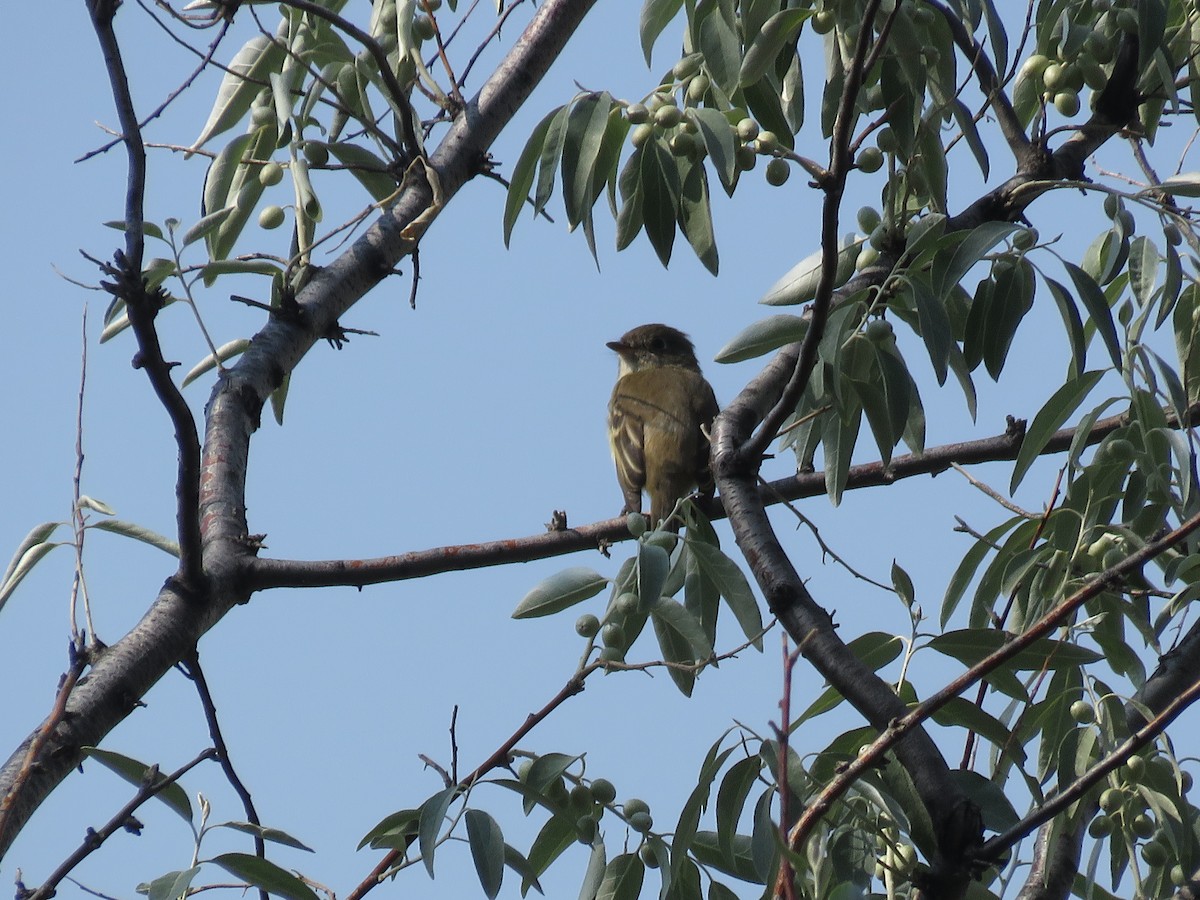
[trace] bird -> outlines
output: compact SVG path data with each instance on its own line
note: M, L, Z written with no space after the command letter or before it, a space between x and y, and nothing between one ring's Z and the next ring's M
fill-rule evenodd
M709 464L709 431L719 408L712 388L702 375L692 342L686 334L670 326L656 323L638 326L606 345L618 354L618 377L608 405L608 433L618 481L624 497L623 513L642 512L642 490L649 494L651 522L656 526L670 514L676 502L696 487L711 496L714 486Z

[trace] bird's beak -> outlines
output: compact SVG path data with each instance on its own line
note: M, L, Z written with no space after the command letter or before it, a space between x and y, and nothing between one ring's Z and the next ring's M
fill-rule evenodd
M629 346L619 341L607 342L606 346L619 354L624 355L630 351Z

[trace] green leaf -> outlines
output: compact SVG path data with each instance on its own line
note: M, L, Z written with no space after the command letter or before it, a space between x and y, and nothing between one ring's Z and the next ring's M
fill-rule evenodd
M953 287L959 284L971 268L975 265L997 244L1020 226L1012 223L991 221L978 226L964 237L959 233L948 235L942 239L944 249L935 256L933 267L933 288L939 297L945 298Z
M1077 377L1083 372L1086 365L1086 341L1081 318L1071 296L1063 285L1053 279L1045 278L1046 283L1057 306L1065 327L1072 355L1071 363L1073 376Z
M1155 186L1155 190L1160 190L1173 195L1194 198L1200 197L1200 172L1189 172L1170 176Z
M674 158L657 139L651 139L642 148L640 176L641 210L647 236L664 268L669 264L674 240L680 189L678 168Z
M269 73L278 69L286 55L285 47L277 41L286 34L286 25L282 25L274 40L268 35L260 34L248 41L238 52L227 68L207 122L192 145L191 150L197 150L213 137L227 130L240 120L250 108L252 101L263 89Z
M638 543L637 560L637 589L643 611L647 609L659 599L670 568L670 559L666 550L662 547L642 541Z
M83 753L117 774L131 784L139 788L155 776L158 767L152 767L124 755L94 747L83 747ZM192 808L186 791L177 783L172 783L161 790L155 796L190 824L192 820ZM164 777L161 772L157 772L156 780L160 780Z
M734 363L761 356L779 348L802 340L808 329L808 321L802 317L789 314L776 314L751 324L742 330L717 353L714 360L720 363Z
M206 861L217 865L239 878L271 894L291 900L318 900L317 895L302 881L294 875L268 860L253 855L242 853L226 853Z
M662 597L650 607L650 614L656 624L678 636L687 646L687 655L678 661L684 662L698 662L710 659L714 653L712 645L708 639L698 619L681 604L669 597Z
M738 80L739 84L744 86L758 82L773 65L786 44L794 38L803 22L813 14L811 10L795 9L786 9L775 13L766 21L749 46L741 63Z
M1015 526L1025 521L1020 517L1014 517L990 530L982 540L976 541L960 563L951 577L943 602L939 624L944 628L971 582L979 565L985 557L999 542L1004 535Z
M398 186L396 179L390 172L387 162L368 149L355 144L338 142L324 144L337 161L345 166L367 191L375 202L380 203L395 195Z
M704 142L710 160L726 193L731 196L738 177L738 169L736 156L737 148L734 132L724 114L715 109L698 107L691 110L691 118Z
M797 264L775 283L759 301L761 304L774 306L803 304L815 298L822 270L822 253L817 251ZM852 234L847 234L841 240L837 260L837 270L833 285L835 289L846 283L852 275L863 241Z
M1080 299L1088 311L1092 323L1101 337L1116 369L1121 370L1121 352L1117 333L1108 302L1095 279L1078 266L1064 260L1063 264L1071 278Z
M1130 286L1135 298L1140 306L1145 307L1152 301L1155 288L1160 257L1157 249L1151 240L1144 236L1137 236L1131 243L1129 261Z
M509 246L512 230L521 211L527 201L551 122L566 108L561 106L550 111L533 130L512 171L506 199L503 221L503 231L505 247Z
M666 26L678 13L682 6L682 0L645 0L641 12L639 26L639 32L641 47L648 66L651 62L652 50L655 42Z
M752 840L750 836L739 834L733 838L733 865L729 863L720 851L717 833L710 831L698 831L693 841L691 849L695 858L701 863L750 883L761 884L765 883L755 870L751 853Z
M988 373L998 381L1018 326L1032 307L1034 282L1032 266L1022 258L1013 265L999 268L994 277L995 286L984 326L983 360Z
M1030 467L1041 453L1053 435L1075 411L1102 377L1103 371L1097 370L1083 373L1079 378L1068 381L1054 393L1033 419L1026 432L1016 459L1010 485L1010 494L1014 493Z
M234 207L227 207L210 213L203 217L184 233L181 246L185 247L202 238L222 224L234 211Z
M699 259L708 271L714 276L718 275L719 263L712 220L706 170L702 164L691 164L688 168L682 181L679 198L679 220L680 228Z
M216 367L218 360L223 363L245 351L251 344L250 339L240 338L229 342L217 348L216 357L211 354L204 357L190 369L181 382L181 387L186 387L202 375Z
M200 866L194 866L186 870L169 872L155 879L148 884L144 883L137 885L136 892L147 895L147 900L174 900L186 896L191 883L200 871Z
M49 536L63 523L57 522L46 522L34 527L25 537L18 546L0 581L0 610L23 579L38 561L61 543L48 541Z
M737 89L741 62L740 41L732 21L726 19L725 13L726 9L732 10L732 4L715 3L708 7L709 12L699 20L699 49L703 52L706 67L716 85L728 95Z
M552 196L556 173L563 151L570 108L564 105L552 116L548 126L546 136L539 154L538 173L536 188L534 196L534 213L540 213Z
M968 729L989 741L998 749L1010 753L1015 753L1022 762L1025 756L1024 749L1019 740L1015 742L1013 733L997 719L976 704L961 697L952 698L932 716L935 722L945 727L959 727Z
M904 642L899 636L884 632L869 632L849 641L848 648L871 671L877 671L897 659L904 650ZM795 719L793 725L797 725L830 711L840 705L845 699L841 692L835 688L829 686L802 714Z
M472 809L465 812L466 828L472 856L479 879L485 895L492 900L498 895L502 882L504 866L504 843L501 828L492 816L482 810Z
M123 520L110 518L89 523L87 527L122 535L143 542L159 549L177 558L181 555L177 542L141 525Z
M568 608L599 593L608 583L608 579L588 567L579 566L565 569L546 578L526 594L512 613L512 617L517 619L538 617L552 614Z
M565 816L555 815L549 818L533 841L528 857L530 871L535 877L544 873L553 862L567 849L576 843L577 837L574 819L570 819Z
M737 565L717 547L697 542L688 546L698 565L704 572L705 576L716 585L739 624L747 639L753 640L756 649L762 650L761 633L763 629L761 612L745 575Z
M591 206L594 170L608 124L609 114L613 105L611 96L606 92L586 96L573 105L568 116L561 161L564 201L569 225L573 228L579 224Z
M921 336L924 342L939 385L945 384L953 337L952 326L943 301L934 294L927 283L922 278L912 278L908 283L917 311Z
M445 821L448 808L460 792L460 788L455 784L440 791L429 798L421 805L417 831L419 851L430 878L434 875L434 856L438 843L438 839Z
M405 809L387 815L360 840L357 850L369 845L372 849L393 848L406 848L416 833L416 827L420 819L421 809Z
M1036 672L1088 665L1104 658L1101 654L1068 641L1043 638L1035 641L1005 662L1002 667L1012 670ZM969 667L977 664L990 655L1010 643L1015 635L989 628L952 630L933 637L926 645L938 652L958 660Z
M308 852L315 852L314 850L287 833L276 828L266 827L243 821L231 821L210 827L223 827L240 832L260 837L264 840Z
M604 876L597 893L597 900L635 900L639 897L644 876L644 865L638 855L633 853L625 853L618 856L608 863Z
M718 791L716 807L717 845L727 867L732 868L735 864L734 847L738 823L750 792L757 782L762 766L761 759L757 756L742 758L730 768L723 779Z

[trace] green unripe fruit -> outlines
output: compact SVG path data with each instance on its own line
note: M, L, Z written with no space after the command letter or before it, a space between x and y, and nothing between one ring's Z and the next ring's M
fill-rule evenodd
M624 651L618 647L604 647L601 651L599 658L602 662L620 663L624 661Z
M582 816L576 822L576 832L578 841L586 845L592 843L595 838L598 828L598 824L595 819L589 816Z
M625 117L631 124L638 125L648 122L650 117L650 111L643 103L631 103L625 109Z
M648 525L645 515L639 513L629 513L626 517L626 525L632 536L638 538L647 531Z
M885 341L893 336L894 329L891 323L884 319L880 318L875 318L868 323L865 330L865 334L868 340L877 343Z
M592 781L590 787L595 802L605 805L613 802L616 798L616 792L615 787L609 780L602 778L597 778Z
M738 168L742 171L749 171L755 168L757 161L757 154L752 146L743 145L737 148L735 152Z
M768 163L765 172L767 182L773 186L781 186L790 178L791 168L786 160L779 158L772 158Z
M630 139L633 146L639 148L648 142L653 137L654 131L653 125L648 123L638 125L634 128L631 134Z
M638 852L639 856L646 867L652 869L657 869L659 866L659 861L657 855L648 843L643 843Z
M1042 54L1034 54L1029 57L1022 66L1020 72L1021 77L1037 81L1042 81L1043 75L1051 63L1048 57Z
M1140 853L1144 861L1153 868L1161 868L1168 862L1169 856L1168 850L1163 844L1156 842L1145 843L1141 848Z
M682 112L678 107L671 104L659 106L654 112L653 116L655 124L664 128L671 128L676 126L681 122L683 117Z
M770 131L760 131L756 139L756 148L759 153L764 154L769 154L774 152L779 149L779 140L775 133Z
M1148 816L1144 814L1140 814L1135 816L1131 824L1131 831L1139 838L1146 839L1154 835L1155 827L1153 820Z
M1130 8L1123 8L1118 12L1116 22L1118 28L1124 32L1135 33L1138 31L1138 16L1135 10Z
M1188 771L1182 771L1180 777L1180 790L1181 794L1185 794L1189 792L1193 786L1194 782L1193 777Z
M653 817L647 812L637 812L629 817L629 826L639 833L645 833L650 831L653 825Z
M869 244L861 248L855 263L855 267L859 272L863 271L878 261L880 254L879 250Z
M1164 239L1173 246L1178 246L1182 243L1183 237L1179 228L1173 223L1169 223L1163 228Z
M672 75L676 80L681 81L694 75L699 71L702 60L702 55L697 53L683 58L676 63L672 69Z
M628 616L636 613L640 605L640 601L638 595L632 592L627 592L618 596L614 604L615 610L622 615Z
M698 103L703 100L708 91L711 83L709 78L705 75L701 74L696 74L688 84L686 94L687 100L694 104Z
M1112 833L1113 825L1111 818L1105 815L1101 815L1093 819L1089 826L1088 831L1090 836L1097 839L1106 837Z
M669 147L673 155L681 157L687 156L696 151L696 144L695 140L691 134L684 132L680 132L671 137L669 143Z
M573 809L590 814L593 804L593 794L590 788L583 784L577 784L570 790L569 803Z
M1038 231L1033 228L1025 228L1015 233L1013 237L1013 246L1019 250L1026 251L1032 248L1037 244L1039 237Z
M882 166L884 160L882 150L878 147L866 147L859 154L856 161L857 167L865 173L873 173L879 170Z
M1105 195L1103 204L1105 213L1110 219L1114 219L1121 210L1121 201L1118 195L1109 193Z
M527 758L522 761L518 768L518 778L522 781L527 781L533 765L533 760Z
M262 186L267 187L275 185L280 183L284 174L282 166L274 162L270 162L261 168L259 174L259 181Z
M913 12L912 17L914 24L927 28L933 24L936 17L932 10L925 6L919 6Z
M268 230L273 230L283 224L285 217L284 211L279 205L271 205L264 208L260 213L258 221L261 228Z
M649 813L649 805L644 801L636 797L630 798L623 802L622 809L626 817L629 818L639 813Z
M317 167L322 167L328 164L330 156L328 148L322 143L309 141L304 144L303 151L303 155L310 165Z
M624 646L625 642L625 633L623 628L619 623L611 622L603 626L601 633L601 637L602 641L607 648L618 648Z
M1103 792L1099 799L1100 808L1107 813L1111 813L1119 809L1124 801L1125 793L1120 789L1110 787Z
M1045 90L1052 93L1067 87L1067 66L1061 63L1049 63L1042 73L1042 79Z
M1094 708L1088 701L1080 699L1073 702L1070 707L1070 714L1072 719L1079 724L1089 724L1095 721L1095 712Z
M751 118L747 117L741 119L736 126L737 137L744 142L749 142L755 140L758 136L760 132L760 128L757 122Z
M815 33L822 35L829 33L834 28L835 22L835 18L833 12L827 9L823 9L811 18L810 22Z
M1062 116L1071 117L1077 115L1080 109L1080 100L1077 91L1072 89L1068 89L1056 93L1054 97L1054 107Z
M1146 760L1140 756L1132 756L1126 762L1124 768L1125 775L1128 782L1136 784L1141 782L1145 775L1146 769Z
M592 614L584 614L579 617L575 624L575 629L578 635L585 638L592 638L599 632L600 626L599 618Z
M1187 875L1181 865L1176 864L1171 869L1169 875L1171 881L1174 886L1180 887L1187 883Z
M1136 449L1130 440L1119 438L1108 441L1104 446L1103 457L1105 461L1126 464L1131 463L1136 457Z
M857 217L857 223L861 231L866 234L872 233L879 225L881 221L881 216L878 210L869 206L863 206L858 210Z
M1135 230L1135 221L1131 212L1125 208L1117 212L1116 221L1122 228L1126 234L1133 234Z
M876 136L876 143L880 151L890 153L895 153L898 149L898 142L894 130L888 126L880 129Z
M418 40L423 42L431 39L435 36L436 30L435 26L431 18L426 15L416 15L413 21L413 34Z
M253 109L251 113L251 120L253 125L257 127L263 126L275 121L277 117L273 106L258 106Z

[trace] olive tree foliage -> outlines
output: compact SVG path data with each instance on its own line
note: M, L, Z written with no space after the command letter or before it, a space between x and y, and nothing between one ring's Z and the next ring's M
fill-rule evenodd
M212 747L172 774L96 746L170 667L183 664L212 712L195 646L234 606L270 589L372 584L636 542L615 579L576 565L532 588L515 617L554 615L607 590L606 614L578 620L588 651L566 687L474 770L361 831L377 858L348 896L357 899L416 860L433 873L446 840L465 837L485 896L516 880L524 895L572 844L590 846L581 897L957 897L1107 895L1097 878L1125 897L1193 896L1200 870L1199 818L1167 726L1200 694L1200 636L1187 617L1200 572L1195 422L1200 412L1200 244L1188 199L1200 195L1200 174L1160 175L1154 147L1164 126L1195 127L1200 11L1188 0L970 0L645 0L638 25L646 61L680 53L637 103L586 90L546 113L510 171L493 173L487 149L582 23L591 0L480 5L376 0L369 13L342 0L286 0L279 6L204 2L171 12L222 37L234 21L279 14L232 56L210 116L189 148L206 166L202 218L189 225L145 221L145 149L118 38L119 2L88 0L111 83L129 167L120 249L100 265L111 298L105 337L132 330L139 365L170 418L178 445L177 534L167 538L110 517L106 507L80 496L77 528L102 527L169 549L179 562L140 623L109 647L78 631L56 704L0 770L0 854L85 754L135 782L132 800L31 893L43 897L151 797L197 821L181 779L198 762L215 758L240 789L213 712ZM730 194L758 163L772 183L805 179L804 204L820 207L821 245L762 299L796 311L769 316L728 341L721 360L767 359L712 426L712 464L720 499L681 503L682 533L635 516L509 541L358 561L271 559L245 520L246 462L267 406L282 420L290 375L317 341L345 338L338 319L407 257L471 178L500 173L510 182L503 231L557 200L596 253L594 215L612 213L619 249L644 236L666 265L680 235L708 270L719 270L711 189ZM974 541L942 592L941 608L927 617L902 566L892 566L893 590L912 618L910 636L844 629L805 584L806 560L788 558L765 509L778 501L856 490L988 461L1011 460L1011 492L1040 455L1061 460L1061 483L1043 512L1009 509ZM723 615L755 646L773 617L796 647L788 666L814 669L829 686L795 716L785 687L782 720L770 735L739 727L714 739L683 809L669 816L626 801L570 753L514 754L527 733L599 672L662 665L686 695L699 672L730 652L715 639ZM976 377L1004 380L1012 338L1037 300L1058 310L1071 364L1032 417L991 438L927 448L920 380L952 381L973 413ZM178 381L159 344L158 325L234 274L260 277L261 330L224 346ZM299 843L259 820L247 798L247 852L220 855L142 886L154 898L177 897L230 873L263 892L310 899L312 884L270 862L270 845ZM346 229L326 226L311 170L335 170L364 190L363 233L320 269L310 254ZM474 97L461 94L472 57L451 40L464 18L495 14L486 43L523 15L524 29ZM1073 260L1027 222L1055 223L1052 204L1060 191L1083 192L1095 207L1086 248ZM486 789L545 822L530 846L515 846L475 798ZM845 703L863 723L820 747L795 747L791 731ZM0 604L53 546L54 525L33 529L0 582ZM964 663L962 676L922 697L904 673L939 656ZM881 199L849 232L842 198L849 178L874 180ZM287 255L248 248L254 216L265 229L290 224ZM179 387L216 370L203 423L194 420ZM795 476L759 484L765 453L794 453ZM1123 147L1131 178L1100 177L1091 156ZM295 189L290 213L259 202L264 188L287 178ZM952 187L970 167L1000 184L963 199ZM740 552L720 548L709 520L727 516ZM195 244L208 255L200 268L183 266L179 250ZM766 598L760 611L742 567ZM869 442L878 460L854 464Z

